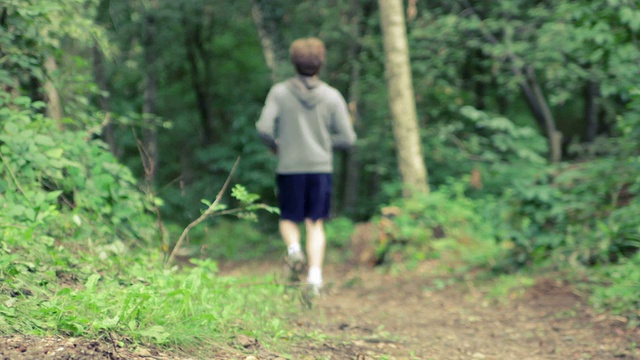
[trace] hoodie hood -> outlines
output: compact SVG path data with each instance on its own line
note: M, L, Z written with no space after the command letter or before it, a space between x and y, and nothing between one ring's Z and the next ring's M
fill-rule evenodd
M305 107L312 108L316 106L322 98L318 89L324 83L316 77L309 77L299 75L286 81L286 87Z

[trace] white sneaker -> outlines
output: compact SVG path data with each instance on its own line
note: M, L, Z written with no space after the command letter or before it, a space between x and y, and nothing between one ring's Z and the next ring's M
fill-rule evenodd
M296 282L300 280L300 276L304 269L305 261L305 257L301 251L297 251L292 253L287 256L286 260L285 260L290 269L290 279Z
M307 292L313 297L317 297L321 295L322 285L323 284L313 284L309 283L305 286L307 287Z
M322 285L317 284L313 284L307 283L301 289L301 300L310 310L313 306L313 301L322 295Z

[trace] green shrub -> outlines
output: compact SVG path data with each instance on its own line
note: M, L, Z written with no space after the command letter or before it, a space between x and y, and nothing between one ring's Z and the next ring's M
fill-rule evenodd
M38 102L32 103L24 96L5 102L0 110L0 157L2 161L0 172L0 196L2 200L0 218L3 240L15 244L14 240L19 241L43 241L52 244L54 240L91 239L108 242L116 239L133 240L152 240L155 234L153 219L149 214L154 200L137 190L136 181L128 169L118 163L99 141L90 140L92 134L79 131L61 130L56 122L41 115L38 111L44 104Z
M596 286L590 299L591 303L596 309L603 310L610 310L617 314L630 315L634 317L636 321L640 320L640 299L637 294L640 294L640 273L638 270L640 266L640 254L636 254L635 256L629 259L624 259L618 264L604 266L596 270L595 278L599 281L605 283L601 286Z
M399 209L399 213L387 220L383 217L378 217L374 219L384 231L390 232L392 242L379 244L378 253L388 253L401 252L406 260L419 261L432 257L439 257L445 252L454 252L458 258L472 264L490 263L500 250L495 243L496 230L492 225L491 212L487 211L489 207L495 206L490 197L483 201L471 199L465 193L468 187L468 182L464 179L441 187L427 195L418 195L411 198L399 200L391 204ZM393 226L384 225L390 220Z
M204 246L203 255L216 259L225 260L245 260L263 257L283 249L283 247L280 240L262 233L255 222L243 220L218 219L209 226L205 227L199 232L201 239L194 238L192 242L198 246Z
M638 108L640 100L630 104L630 111L621 117L617 126L619 136L609 140L610 144L602 148L617 150L596 158L573 164L562 164L551 168L526 182L517 183L501 198L509 207L507 214L507 222L502 232L501 241L507 242L512 249L511 254L503 263L507 268L524 266L553 259L555 263L573 262L589 265L612 262L631 256L640 249L640 226L636 223L640 215L640 200L636 197L640 191L640 179L637 175L640 171L640 150L637 146L640 141L640 136L636 130L640 120Z
M246 280L218 277L216 262L192 259L192 267L166 269L160 241L156 241L155 218L152 214L154 199L141 192L129 170L117 162L101 142L91 140L91 133L61 129L57 123L38 113L42 103L32 103L26 98L16 98L0 106L0 280L0 333L59 334L70 336L100 337L115 333L124 341L160 344L166 346L199 346L209 342L226 342L234 333L261 334L261 341L273 344L284 331L281 318L288 310L283 300L284 288L268 277L261 278L257 285L244 286ZM259 232L242 222L221 221L215 232L219 246L209 247L225 255L239 257L262 251L258 244L267 244ZM220 205L219 209L245 216L264 205L253 203L258 198L239 185L232 189L233 196L243 205L238 211Z
M328 248L343 249L347 247L350 243L350 239L356 225L349 219L345 217L337 217L325 223L325 229L327 245Z

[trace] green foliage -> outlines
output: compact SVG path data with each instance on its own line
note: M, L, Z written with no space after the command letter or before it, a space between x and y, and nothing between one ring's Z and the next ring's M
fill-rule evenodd
M507 301L514 296L521 295L527 289L531 287L535 284L535 280L528 276L520 274L502 274L494 279L488 292L486 293L488 298L498 301Z
M578 164L561 165L513 188L502 198L512 209L507 211L508 226L504 230L502 239L509 241L513 248L512 257L508 262L520 266L547 260L550 255L557 257L556 261L588 264L612 262L631 255L640 249L640 228L637 224L637 219L640 214L640 202L637 197L640 187L637 175L640 170L638 161L637 134L633 129L637 121L637 101L630 104L629 112L620 118L618 125L619 136L608 140L617 145L604 147L617 149L609 155Z
M399 214L390 217L393 226L385 225L385 218L374 219L385 231L389 232L393 241L380 243L377 252L386 254L401 253L406 260L415 262L434 257L449 256L453 253L470 264L492 263L501 250L494 242L495 232L490 213L487 208L488 200L484 202L469 198L465 193L467 186L464 182L455 181L447 185L443 185L428 195L420 195L407 199L399 200L391 205L399 208Z
M85 57L86 47L99 46L107 54L110 50L103 29L94 22L97 0L84 1L72 0L62 0L53 2L45 0L24 1L16 0L6 0L0 7L0 11L4 11L3 22L0 26L0 57L2 61L0 68L0 88L14 95L28 95L34 100L44 100L47 95L43 85L48 81L55 87L63 105L67 126L74 126L78 123L96 125L96 119L90 106L90 98L99 92L93 81L91 70L91 62Z
M129 245L159 247L152 213L159 206L169 229L178 229L203 213L201 198L211 198L222 185L234 158L243 156L235 182L247 184L268 204L275 203L273 171L276 159L260 143L253 128L271 80L250 8L260 5L278 63L274 74L281 79L293 73L286 59L288 43L300 36L319 36L327 42L328 62L320 75L358 105L356 168L359 178L357 202L347 215L367 220L384 204L392 203L403 210L393 221L396 242L381 244L380 253L406 252L413 261L453 253L473 264L486 263L507 271L538 263L608 265L604 277L633 279L639 241L640 106L637 70L639 60L640 10L634 0L572 1L499 0L494 2L442 1L417 2L418 16L408 24L414 84L425 157L434 191L429 197L399 200L400 184L387 106L382 45L375 1L195 1L117 2L93 0L5 0L0 9L0 273L8 285L1 290L0 324L22 329L96 335L112 330L161 343L188 341L149 310L153 304L172 316L201 315L183 310L172 313L154 298L167 295L169 286L181 289L169 303L224 313L224 309L209 307L193 296L216 297L195 284L196 278L221 292L212 263L199 263L194 270L164 274L194 286L188 297L185 289L134 259L136 276L120 275L126 285L115 285L105 268L95 265L96 257L124 275ZM272 251L274 229L262 224L217 219L193 232L190 245L203 249L199 254L227 259L245 259ZM542 159L547 146L520 91L527 70L533 72L565 138L573 162L550 167ZM132 130L157 130L158 161L153 188L162 201L137 190L137 179L144 176L137 140ZM255 219L254 210L274 208L257 204L255 195L236 185L227 204L213 210ZM590 144L581 144L586 125L584 88L596 84L600 138ZM340 217L326 225L330 247L343 249L354 224ZM58 123L44 116L49 82L59 91L65 118ZM610 293L599 293L598 306L610 307L626 296L616 279ZM116 142L111 149L125 169L96 137L107 117ZM336 194L342 195L348 163L336 156ZM67 291L55 287L69 273L77 278ZM49 312L31 316L44 298ZM103 292L122 290L122 296L110 300ZM100 306L109 309L108 318L94 312ZM57 297L43 290L50 283ZM149 285L135 276L161 283ZM54 59L58 70L44 65ZM98 323L77 309L100 318ZM626 309L634 302L619 301Z
M2 159L2 169L0 173L0 196L3 200L0 221L3 226L3 238L7 241L26 238L34 239L83 239L97 237L106 242L117 239L131 240L136 239L151 241L154 233L148 212L152 207L151 200L136 189L136 180L128 169L118 164L100 142L89 141L90 134L78 131L61 131L56 123L36 112L43 104L36 102L32 104L28 98L19 97L14 99L7 99L0 111L0 123L3 129L0 135L0 155Z
M437 124L427 130L425 138L426 156L436 170L430 174L431 182L437 185L444 184L451 178L467 178L475 170L479 172L481 184L474 184L479 189L474 195L481 196L502 194L505 187L539 173L546 163L542 154L546 151L545 139L531 128L517 125L510 119L468 106L463 106L458 109L459 115L447 123Z
M524 82L527 69L534 71L540 83L542 93L547 99L566 140L581 138L586 123L584 118L574 113L563 113L563 108L581 109L584 105L582 94L586 83L594 83L600 87L603 122L611 123L620 109L618 98L627 99L630 87L637 85L637 78L627 76L635 72L640 55L637 40L640 11L633 1L556 1L552 3L543 3L525 0L503 0L485 4L466 1L451 3L435 1L423 5L422 14L411 24L409 34L413 63L415 84L419 109L433 121L447 120L458 105L469 104L505 115L527 124L532 124L532 112L523 106L520 85Z
M603 282L602 286L596 286L591 297L591 304L600 310L610 310L618 314L633 316L636 324L640 317L640 301L637 296L640 291L640 272L638 272L638 266L640 266L640 254L637 254L633 257L622 261L618 264L606 266L596 270L596 274L592 277L596 280Z
M344 250L349 244L351 239L350 238L355 228L353 221L345 217L337 217L325 223L325 230L327 245L328 249L333 249Z
M121 338L136 343L150 343L173 347L197 347L212 343L225 341L238 333L260 334L261 341L272 344L284 332L283 323L273 321L273 315L287 313L286 304L281 301L272 301L283 296L284 287L276 285L272 278L266 277L258 279L263 285L244 286L244 282L257 280L218 277L216 263L208 260L194 260L192 265L181 270L177 268L163 270L160 251L131 253L127 251L105 258L71 252L66 247L59 247L56 252L58 258L77 262L80 266L74 269L58 268L43 257L38 264L15 263L9 266L3 261L0 270L6 284L0 294L0 311L3 315L1 322L3 331L17 331L22 333L43 334L57 333L69 336L102 337L114 332Z
M117 163L101 142L90 140L90 133L60 129L58 124L35 111L42 105L23 97L7 100L0 110L0 159L0 208L0 275L3 285L0 291L1 333L59 334L70 336L102 337L114 332L133 343L152 343L167 346L201 346L206 343L225 341L236 333L261 334L261 341L272 344L284 331L282 323L274 320L273 314L286 314L286 303L271 300L282 298L284 289L268 277L261 279L263 286L244 286L239 279L217 277L217 263L207 260L193 260L193 265L182 270L178 268L164 269L160 243L153 241L156 235L154 216L150 215L155 200L139 191L129 169ZM256 202L258 197L237 184L231 193L240 204L239 214L248 214L258 209L274 210ZM244 230L234 240L243 239Z
M270 236L263 233L256 223L248 220L240 220L218 219L200 230L194 233L190 242L193 247L198 247L201 256L205 256L214 259L229 261L230 260L246 260L259 258L263 258L282 249L281 240L274 236Z

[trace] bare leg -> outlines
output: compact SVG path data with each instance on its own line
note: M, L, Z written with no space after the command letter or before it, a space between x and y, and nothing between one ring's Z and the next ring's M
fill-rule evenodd
M295 244L300 244L300 230L298 226L295 222L284 219L279 220L279 227L281 235L288 248Z
M306 244L309 268L309 275L308 282L318 284L322 284L322 279L321 270L323 265L326 243L323 221L319 220L314 221L310 219L305 219L307 243Z

